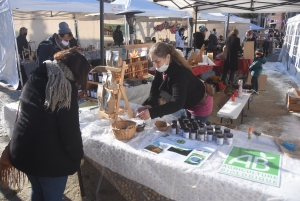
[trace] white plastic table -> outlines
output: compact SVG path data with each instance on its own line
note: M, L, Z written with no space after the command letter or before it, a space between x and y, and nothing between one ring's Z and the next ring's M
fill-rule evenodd
M232 119L231 120L231 124L233 119L237 119L240 113L242 112L241 121L242 124L243 122L243 113L245 104L248 102L248 111L249 109L249 99L251 95L251 93L243 93L243 94L242 98L240 98L236 97L234 102L233 100L232 102L231 97L224 106L218 111L217 116L220 117L221 117L221 124L222 122L223 117Z

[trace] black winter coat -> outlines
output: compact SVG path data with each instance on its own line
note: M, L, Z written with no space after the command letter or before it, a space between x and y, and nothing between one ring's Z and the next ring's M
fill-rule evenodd
M117 31L116 29L113 33L113 39L115 44L118 45L122 44L124 40L123 36L122 31Z
M57 34L55 32L53 35L46 40L41 42L38 47L37 51L38 61L38 65L41 65L44 61L49 60L54 60L54 54L60 51L70 48L74 47L78 44L71 43L70 42L69 47L62 47L56 39L57 38Z
M79 120L77 96L78 95L77 88L74 82L70 81L72 88L71 106L69 110L64 108L57 111L56 109L53 113L45 109L44 103L45 99L45 88L48 80L46 68L46 64L44 64L36 69L33 74L29 79L24 87L20 98L21 108L17 122L16 122L10 144L10 161L12 165L23 172L34 176L45 177L60 177L74 174L79 168L80 162L83 156L83 148L81 134L79 126Z
M208 43L208 41L205 41L205 37L202 33L198 32L197 32L193 34L194 41L193 46L198 49L202 49L201 48L203 45L204 43L205 47Z
M205 94L205 87L201 80L198 79L192 72L192 71L173 62L171 62L165 74L168 76L163 81L163 74L157 71L153 80L149 98L147 103L153 107L148 110L152 119L166 115L171 114L181 109L191 109L200 102L203 98ZM172 100L163 105L158 105L159 96L161 91L165 91L172 96Z
M218 41L218 40L215 34L210 34L209 38L208 39L208 47L207 48L211 50L213 50L217 49Z
M21 35L19 35L16 40L17 40L18 52L20 56L22 56L22 52L24 51L23 47L27 49L31 46L28 45L28 42L25 36ZM29 58L27 55L26 58Z
M241 51L242 51L242 49L240 45L240 39L236 34L232 34L227 38L226 43L226 58L224 64L224 68L229 69L233 71L237 71L238 69L238 52Z

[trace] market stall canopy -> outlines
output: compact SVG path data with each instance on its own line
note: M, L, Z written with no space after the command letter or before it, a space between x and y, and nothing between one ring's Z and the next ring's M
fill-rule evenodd
M259 30L264 29L264 28L257 25L251 23L250 25L250 29L255 30Z
M14 17L16 19L59 19L71 19L88 18L92 18L94 13L99 13L99 2L95 0L66 0L62 1L56 0L12 0L8 2L10 3L10 7L13 11ZM109 3L104 3L104 14L110 14L110 18L114 18L114 12L111 8ZM99 20L99 15L96 19Z
M198 21L211 21L220 22L224 22L226 19L227 14L217 13L200 13L198 16ZM230 15L230 23L250 23L250 19L247 19L239 17L234 15Z
M147 0L115 0L115 1L110 4L113 5L123 5L129 10L141 10L145 12L143 13L135 15L138 16L155 17L160 18L190 18L192 17L189 13L188 11L178 10L166 8L162 6L156 4Z
M212 13L210 12L219 13L264 13L268 12L277 13L282 13L283 11L288 12L299 12L300 4L300 0L268 0L270 1L264 0L222 0L224 1L216 0L148 0L158 4L172 8L185 9L189 10L193 12L196 7L199 12L203 12Z

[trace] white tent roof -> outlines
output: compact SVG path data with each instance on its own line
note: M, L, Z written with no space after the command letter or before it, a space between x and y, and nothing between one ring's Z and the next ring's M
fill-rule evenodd
M154 2L164 6L182 9L187 9L193 12L193 7L197 7L199 12L204 12L211 13L209 12L220 13L267 13L265 12L271 13L294 12L299 12L300 8L300 1L298 0L239 0L227 0L223 1L217 0L148 0Z
M126 6L128 10L140 10L145 12L137 15L138 16L157 17L179 18L186 18L191 17L191 16L188 11L169 9L146 0L116 0L110 4L115 5L121 4Z
M202 20L215 21L223 22L227 19L226 18L227 15L220 13L199 13L198 16L198 20ZM250 23L250 19L247 19L239 17L234 15L230 15L230 22L237 23Z

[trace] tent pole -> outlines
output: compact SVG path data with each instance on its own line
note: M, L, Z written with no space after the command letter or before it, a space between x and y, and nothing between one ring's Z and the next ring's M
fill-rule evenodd
M195 34L197 31L197 18L198 6L196 6L195 9ZM194 52L195 50L195 45L194 47ZM195 40L195 39L194 38L194 40Z
M227 16L227 20L225 24L225 35L224 33L225 37L225 41L227 39L228 35L229 22L230 18L230 13L228 13Z
M100 47L101 61L101 65L104 66L105 55L104 48L104 16L103 18L104 12L104 0L100 0L99 2L100 10Z
M20 59L18 49L16 38L15 31L13 31L13 33L15 40L14 38L15 42L15 46L17 61L17 66L19 74L19 78L21 83L21 88L22 90L24 85L23 81L21 69L20 63ZM13 15L11 8L9 9L12 21L13 30L15 30ZM8 5L10 5L9 3Z

